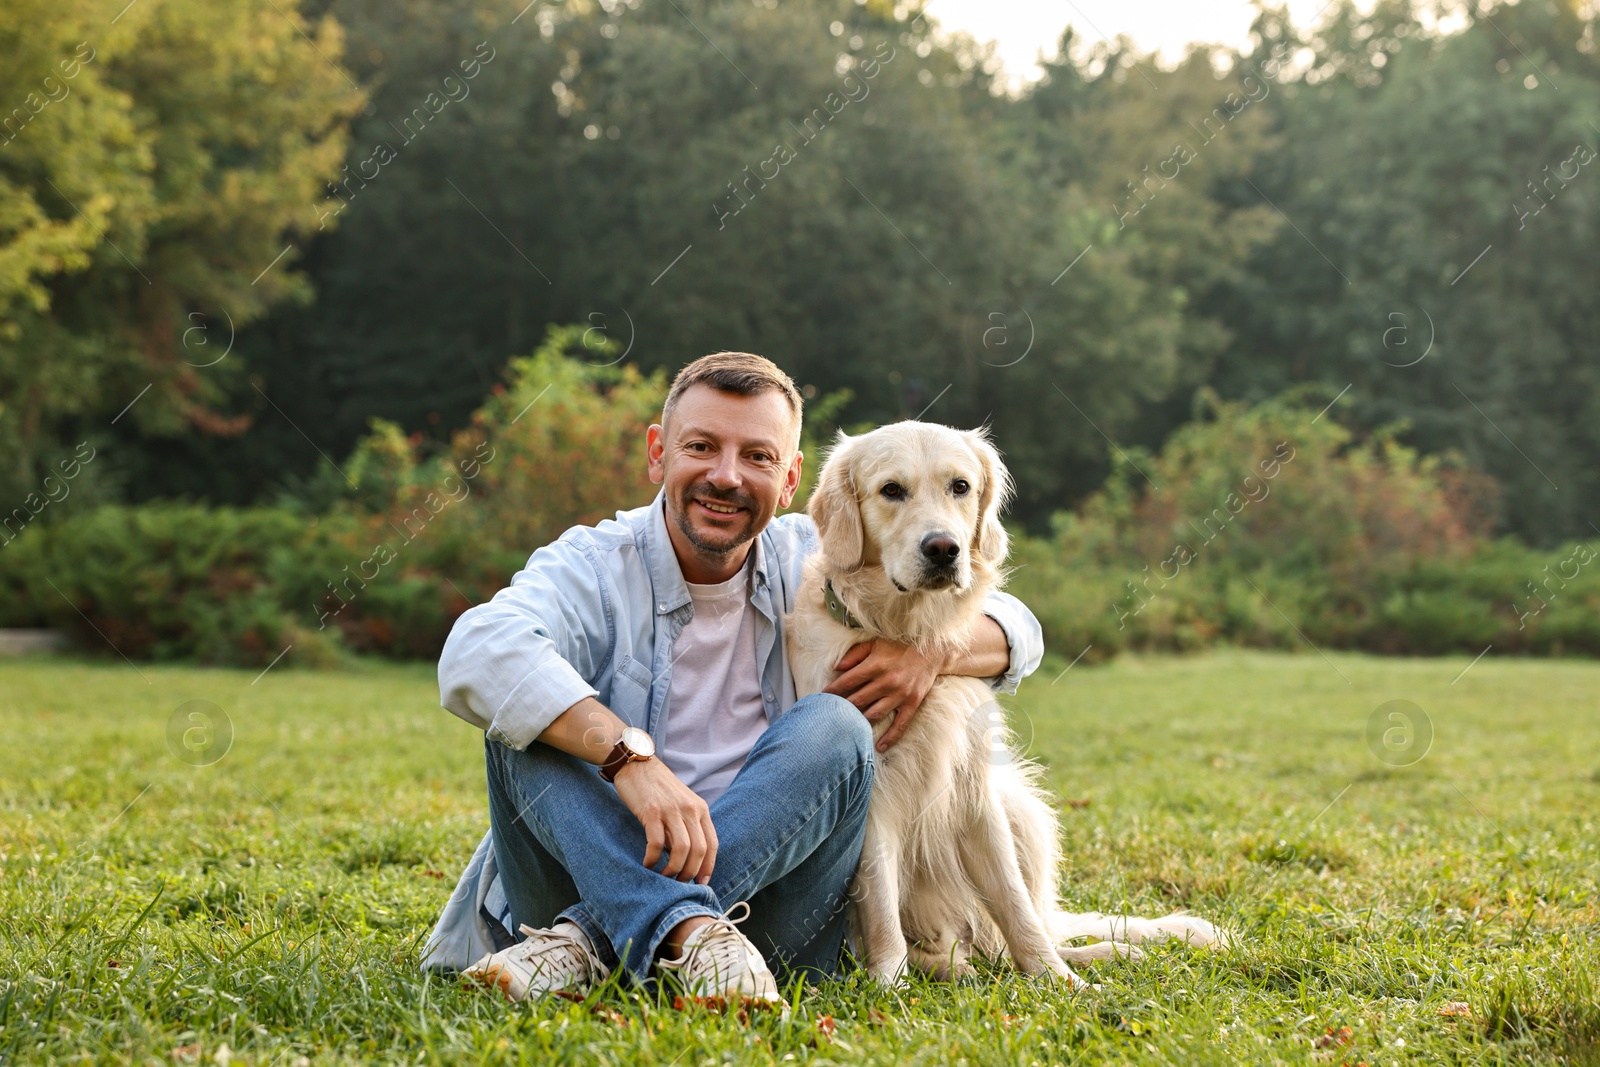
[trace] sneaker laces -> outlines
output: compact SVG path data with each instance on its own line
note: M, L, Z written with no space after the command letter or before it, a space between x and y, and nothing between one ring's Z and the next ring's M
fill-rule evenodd
M715 916L693 935L694 945L698 950L695 956L697 977L704 976L719 981L725 976L736 974L748 969L748 959L753 947L736 927L750 916L750 908L747 901L739 901L720 916ZM733 913L741 907L744 911L735 918ZM685 944L686 955L691 946Z
M610 972L593 951L586 934L575 924L570 924L579 932L577 936L552 928L538 929L523 924L518 928L526 938L506 951L508 958L533 966L537 974L547 967L554 967L558 973L563 967L570 972L587 977L596 973L603 979Z

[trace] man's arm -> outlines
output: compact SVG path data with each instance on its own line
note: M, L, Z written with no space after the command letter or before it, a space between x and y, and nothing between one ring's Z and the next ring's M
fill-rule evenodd
M854 646L836 666L842 673L823 691L847 697L874 723L894 712L896 717L876 746L884 752L901 738L938 676L948 674L982 678L1001 692L1014 693L1020 680L1037 668L1043 652L1042 629L1028 608L1009 594L995 592L985 600L984 615L968 648L939 663L929 659L913 647L882 638Z
M1014 694L1021 680L1035 671L1041 662L1044 650L1042 627L1030 609L1017 598L1007 593L996 591L986 597L983 609L986 616L998 626L1003 633L1009 656L1002 669L991 674L974 674L988 681L999 693ZM962 670L947 673L967 673Z
M708 884L714 867L718 841L707 803L676 777L660 758L626 763L615 775L614 784L624 805L638 818L646 833L647 845L642 864L653 869L665 849L670 855L661 873L668 877ZM606 761L626 724L597 699L585 698L557 716L536 740L597 766Z
M523 750L569 707L598 693L589 682L607 657L607 627L597 572L580 546L564 538L536 551L522 570L488 602L469 609L454 624L439 658L440 704L512 749Z
M606 622L598 575L581 546L565 538L535 552L524 569L489 602L472 608L456 621L439 660L442 706L487 732L490 738L518 751L538 741L597 765L605 761L626 724L596 699L597 691L588 681L608 657ZM653 867L666 849L670 855L663 873L684 880L709 881L718 847L707 805L657 759L625 766L614 779L619 796L645 829L648 844L643 863Z

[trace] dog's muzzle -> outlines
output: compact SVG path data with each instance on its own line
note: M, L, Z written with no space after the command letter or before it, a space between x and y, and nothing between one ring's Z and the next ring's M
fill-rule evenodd
M957 579L962 550L959 542L948 534L934 532L924 537L919 545L923 560L922 588L939 589L954 584Z

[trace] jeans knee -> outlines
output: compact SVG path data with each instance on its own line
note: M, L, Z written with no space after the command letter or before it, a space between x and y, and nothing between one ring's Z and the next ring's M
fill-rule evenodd
M800 713L805 731L821 761L836 772L851 772L860 776L870 776L873 745L871 725L862 712L846 699L830 694L814 694L797 703L789 714Z

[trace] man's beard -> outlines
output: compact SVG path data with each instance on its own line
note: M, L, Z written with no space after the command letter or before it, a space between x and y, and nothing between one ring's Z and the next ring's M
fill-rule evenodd
M757 519L756 510L758 505L751 497L739 492L718 490L707 482L689 486L682 495L676 521L680 530L689 542L698 552L711 557L721 557L753 539ZM689 517L689 509L696 498L744 509L745 521L744 529L734 534L731 540L724 542L709 541L695 529Z

